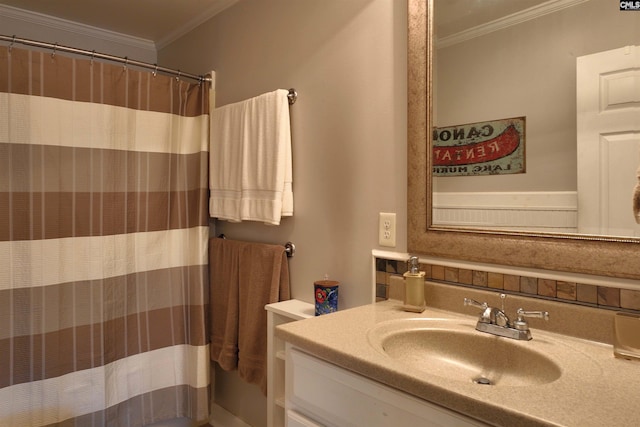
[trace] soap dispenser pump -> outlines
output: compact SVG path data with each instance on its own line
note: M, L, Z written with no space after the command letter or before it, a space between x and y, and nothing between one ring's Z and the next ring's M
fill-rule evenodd
M424 292L425 278L425 271L419 271L419 259L416 255L409 258L409 270L404 274L405 288L405 294L403 310L411 312L422 313L426 307Z

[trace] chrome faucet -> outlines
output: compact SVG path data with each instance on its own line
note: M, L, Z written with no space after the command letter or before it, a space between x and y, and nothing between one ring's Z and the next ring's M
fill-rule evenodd
M545 320L549 320L549 313L545 311L526 311L520 308L516 311L517 319L511 322L504 311L504 304L505 294L500 294L502 301L502 309L491 307L485 302L481 303L472 299L464 298L464 306L468 305L476 307L482 310L476 325L476 330L508 338L520 340L531 340L532 338L528 323L525 318L528 317L541 318Z

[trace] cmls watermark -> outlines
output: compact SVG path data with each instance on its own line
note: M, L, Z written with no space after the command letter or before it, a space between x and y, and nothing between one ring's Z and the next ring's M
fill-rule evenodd
M626 0L620 0L620 10L631 11L640 11L640 0L632 0L634 1Z

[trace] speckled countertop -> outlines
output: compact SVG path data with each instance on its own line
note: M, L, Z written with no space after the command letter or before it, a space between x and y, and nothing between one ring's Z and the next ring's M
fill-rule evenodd
M567 336L532 328L533 340L514 343L545 354L563 370L560 378L550 383L522 386L486 386L467 381L452 380L443 374L408 368L403 362L390 358L371 344L371 331L384 322L413 318L430 318L447 319L463 330L479 334L474 328L477 317L431 308L420 314L403 312L399 300L390 300L278 326L276 335L310 354L384 384L492 425L501 426L623 426L640 425L640 362L614 358L612 345Z

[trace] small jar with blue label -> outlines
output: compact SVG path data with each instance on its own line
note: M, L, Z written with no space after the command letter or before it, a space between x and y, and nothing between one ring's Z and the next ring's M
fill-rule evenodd
M336 312L338 309L338 295L339 283L340 282L326 279L314 282L315 308L315 316Z

